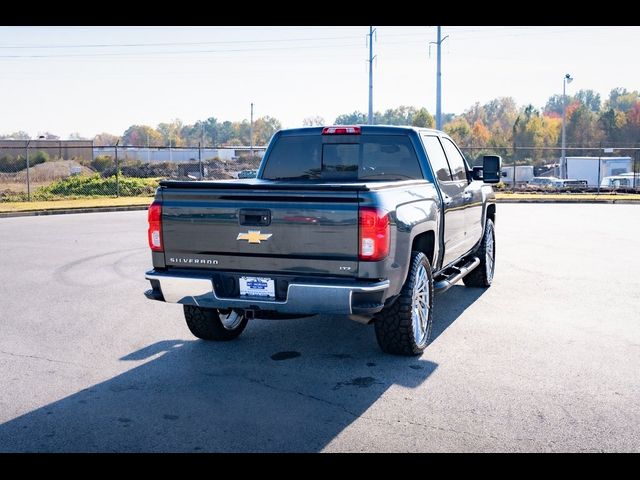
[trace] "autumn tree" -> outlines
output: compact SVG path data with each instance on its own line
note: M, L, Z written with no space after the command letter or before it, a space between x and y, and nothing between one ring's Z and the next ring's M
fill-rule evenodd
M466 146L470 140L471 128L468 122L464 116L458 116L448 123L444 125L444 131L450 135L454 140L458 144L462 146Z
M104 133L97 134L94 138L93 142L95 146L114 146L120 137L106 132L102 132Z
M181 135L183 127L183 122L179 119L175 119L168 123L161 123L157 125L157 130L160 134L162 139L162 143L166 146L170 146L177 147L184 146L184 141Z
M163 137L158 131L147 125L131 125L124 133L122 137L122 142L124 145L141 146L159 146L163 145ZM114 141L111 145L115 143Z
M264 116L255 120L253 129L254 141L254 145L259 145L263 146L268 144L274 133L282 128L280 121L272 117Z

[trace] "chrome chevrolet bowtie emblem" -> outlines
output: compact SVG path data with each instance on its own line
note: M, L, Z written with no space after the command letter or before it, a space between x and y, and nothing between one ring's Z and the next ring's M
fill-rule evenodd
M252 244L260 244L264 240L268 240L273 234L263 234L259 231L255 231L249 230L248 233L239 233L236 240L246 240Z

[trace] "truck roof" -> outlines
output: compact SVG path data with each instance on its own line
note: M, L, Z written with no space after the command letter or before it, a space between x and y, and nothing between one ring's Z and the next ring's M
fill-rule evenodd
M427 132L449 136L444 132L434 129L410 126L386 125L352 125L355 126L360 126L362 134L369 134L373 133L380 134L390 134L407 133L412 131L419 132ZM314 127L305 127L279 130L276 134L285 136L292 135L319 135L326 126L318 126Z

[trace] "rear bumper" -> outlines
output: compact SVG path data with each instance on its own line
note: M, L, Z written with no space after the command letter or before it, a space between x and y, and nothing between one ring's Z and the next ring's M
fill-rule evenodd
M283 313L304 314L358 314L362 315L378 313L383 307L389 285L389 280L374 282L358 281L346 284L338 284L324 283L320 280L311 282L289 283L285 300L269 300L253 297L242 298L236 297L230 298L217 295L210 275L202 274L178 274L153 271L146 272L145 278L151 282L152 289L144 293L147 298L167 302L211 308L235 308L239 309L275 311Z

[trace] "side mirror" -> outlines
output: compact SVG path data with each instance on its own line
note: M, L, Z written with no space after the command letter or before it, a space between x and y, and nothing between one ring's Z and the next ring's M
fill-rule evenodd
M483 166L474 166L472 169L472 179L475 180L483 180Z
M501 157L496 155L484 155L483 158L483 165L482 169L483 181L486 183L490 183L495 184L500 182L501 178Z

